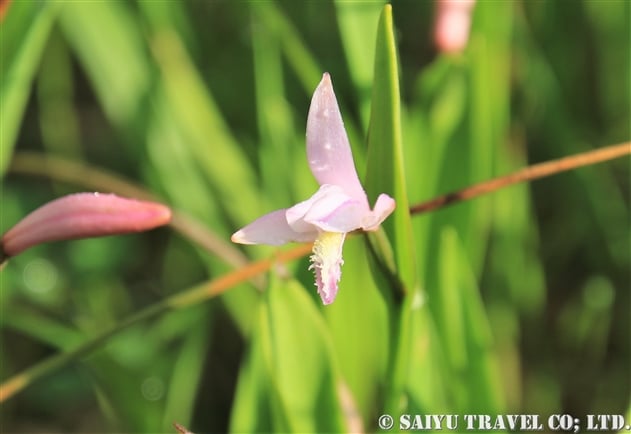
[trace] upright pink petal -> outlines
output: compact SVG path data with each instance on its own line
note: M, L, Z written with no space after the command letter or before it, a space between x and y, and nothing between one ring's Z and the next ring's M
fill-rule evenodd
M308 163L314 176L320 185L329 184L340 186L350 195L359 200L367 201L365 193L359 180L353 160L350 146L341 115L333 89L329 74L325 73L312 98L310 109L308 114L306 139Z
M13 256L34 245L52 241L94 237L143 231L167 224L171 217L171 210L162 204L123 198L110 194L88 193L79 193L66 196L52 201L35 210L20 221L2 236L2 250L5 255Z

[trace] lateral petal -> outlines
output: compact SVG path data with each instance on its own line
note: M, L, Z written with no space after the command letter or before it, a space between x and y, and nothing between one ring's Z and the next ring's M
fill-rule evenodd
M294 206L287 211L287 220L291 228L298 231L303 228L315 226L322 231L344 233L360 228L365 217L370 211L367 204L347 194L341 187L334 185L323 185L311 198Z
M236 243L245 244L254 244L281 245L290 242L305 242L314 241L317 237L318 233L316 227L307 228L303 231L296 231L288 224L286 216L287 209L280 209L264 215L248 225L233 234L231 240Z
M372 211L365 215L362 221L361 228L366 231L375 231L380 225L394 210L396 206L395 200L386 194L381 193L378 197L374 207Z

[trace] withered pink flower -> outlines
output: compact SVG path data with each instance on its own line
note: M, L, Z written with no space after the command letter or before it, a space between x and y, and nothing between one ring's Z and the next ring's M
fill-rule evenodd
M436 45L441 52L460 52L466 47L469 37L472 10L475 4L475 0L437 0L437 8L434 34Z
M169 223L172 214L169 208L161 204L124 198L111 194L89 193L78 193L62 197L45 204L22 219L2 236L0 256L14 256L32 246L51 241L96 237L145 231Z
M293 241L303 242L314 241L311 269L315 272L316 286L324 304L331 304L336 296L341 273L343 243L347 233L357 229L368 231L376 230L387 216L395 209L395 200L385 194L379 195L372 210L365 192L359 180L354 164L350 146L333 89L329 74L325 73L313 96L308 116L306 140L308 164L320 187L312 197L289 208L274 211L261 217L232 235L232 241L237 243L278 245Z

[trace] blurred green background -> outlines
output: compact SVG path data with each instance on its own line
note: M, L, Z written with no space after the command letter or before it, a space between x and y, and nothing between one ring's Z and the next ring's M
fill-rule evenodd
M629 245L629 158L506 189L451 208L412 218L411 233L393 243L397 260L412 264L407 308L398 309L361 236L346 241L340 294L333 306L321 307L306 258L278 266L261 278L232 288L222 296L143 321L102 342L88 355L65 363L2 404L0 426L3 432L172 432L174 420L197 432L289 432L376 431L378 416L387 409L395 352L406 362L395 370L404 382L403 401L394 400L396 412L430 414L569 413L584 420L585 414L629 414L631 391ZM125 195L151 194L188 219L180 228L167 227L141 234L43 245L14 257L0 273L1 332L0 373L4 381L23 370L84 343L138 311L190 287L240 267L245 259L269 258L275 248L230 246L229 235L261 214L308 198L318 188L306 165L304 141L306 116L311 95L325 70L331 74L361 179L376 177L388 162L369 160L367 131L392 111L374 104L376 37L384 2L296 2L158 1L9 1L1 27L0 232L40 205L72 191L115 191ZM565 2L477 2L468 48L461 54L439 54L433 43L434 2L393 1L392 13L398 58L385 57L399 68L403 165L394 160L394 173L406 182L396 199L411 204L539 162L629 140L630 2L594 1ZM385 228L388 236L402 233L403 212ZM142 194L101 175L101 171L142 187ZM398 311L407 325L398 330ZM209 250L207 238L219 240Z

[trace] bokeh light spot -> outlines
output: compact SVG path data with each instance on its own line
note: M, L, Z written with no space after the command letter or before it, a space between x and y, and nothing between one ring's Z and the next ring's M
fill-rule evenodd
M143 396L146 400L152 401L156 401L161 399L164 394L164 384L162 380L156 377L149 377L142 382L141 388L141 392Z
M50 292L55 286L58 279L58 273L56 268L50 261L43 259L35 259L26 265L23 272L23 281L29 291L40 294Z

